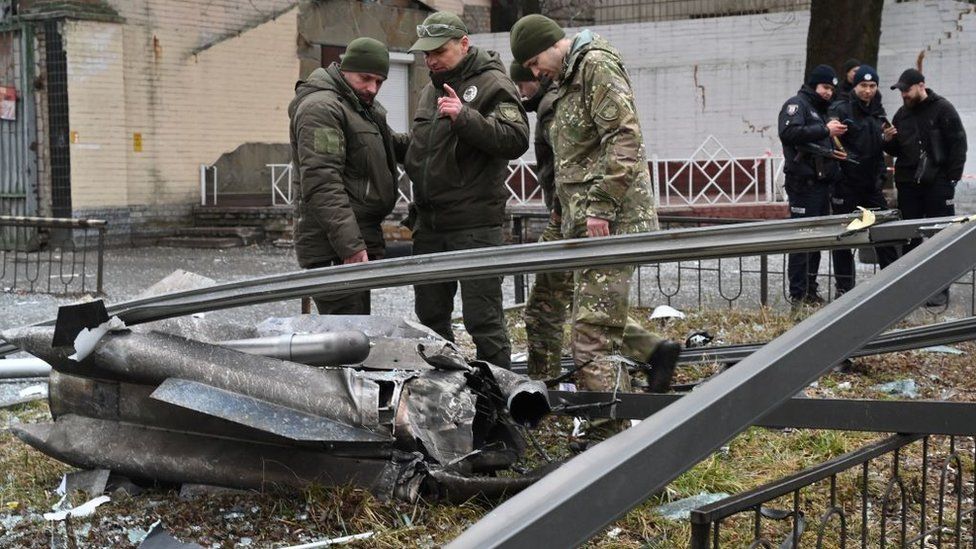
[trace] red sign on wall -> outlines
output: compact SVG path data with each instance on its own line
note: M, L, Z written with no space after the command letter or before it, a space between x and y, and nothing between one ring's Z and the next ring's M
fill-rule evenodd
M16 89L13 87L0 86L0 119L5 120L16 120Z

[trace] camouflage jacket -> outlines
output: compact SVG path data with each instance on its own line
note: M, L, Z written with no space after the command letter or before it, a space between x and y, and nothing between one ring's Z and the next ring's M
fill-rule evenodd
M619 54L606 40L585 29L576 36L569 51L560 82L550 134L555 158L555 178L556 192L563 209L563 232L566 237L580 236L580 225L585 235L585 217L601 218L611 221L611 234L617 234L653 230L657 228L646 155L631 84Z
M289 107L292 154L300 188L295 244L299 264L303 266L345 258L365 249L373 256L382 255L384 246L380 224L393 209L397 194L396 155L402 155L406 147L406 135L392 135L386 121L386 112L378 102L365 106L340 74L337 63L326 69L315 69L307 79L296 84L296 95Z
M420 93L411 128L411 137L403 165L413 184L416 227L437 231L501 225L505 220L505 205L509 195L504 185L509 160L518 158L527 150L529 138L528 122L517 91L497 53L472 47L468 55L451 71L431 74L431 80ZM437 99L444 96L443 84L451 86L462 100L464 107L454 122L438 114Z

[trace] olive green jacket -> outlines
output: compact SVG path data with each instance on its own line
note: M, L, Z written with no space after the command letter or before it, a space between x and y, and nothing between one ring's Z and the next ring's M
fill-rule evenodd
M534 149L536 157L536 178L543 192L545 204L550 211L562 212L555 194L554 177L554 156L551 142L550 131L554 115L554 103L558 93L558 87L553 83L538 92L541 96L536 108L537 118L534 145Z
M644 143L631 84L619 54L606 40L585 29L574 38L561 78L550 135L555 156L555 183L559 200L563 210L563 231L565 238L585 234L586 217L595 217L611 221L611 234L656 230L657 226Z
M296 83L296 95L289 107L292 154L300 188L295 244L298 261L302 267L345 258L365 249L374 257L382 256L384 248L381 223L394 207L397 194L396 149L405 149L405 136L393 135L386 122L386 111L375 100L370 107L363 104L339 72L338 65L334 63L329 67L314 70L306 80Z
M509 160L518 158L527 150L529 138L528 122L517 91L497 53L472 47L467 56L451 71L431 74L431 81L421 92L411 128L411 138L404 165L414 187L415 228L439 231L501 225L505 217L505 204L509 195L504 185ZM455 121L437 115L437 99L447 94L442 90L445 83L453 88L465 106Z

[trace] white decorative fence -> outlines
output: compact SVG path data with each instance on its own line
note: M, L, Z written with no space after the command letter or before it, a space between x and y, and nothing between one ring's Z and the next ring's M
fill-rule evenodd
M709 136L688 158L674 159L653 157L649 163L653 192L662 206L701 206L723 204L766 203L783 201L782 184L783 158L766 151L764 155L748 157L734 156L713 136ZM542 205L542 191L538 184L534 163L520 159L510 163L505 181L506 188L509 193L508 204L513 206ZM271 171L270 185L272 205L292 204L295 196L293 186L297 183L291 164L267 164ZM217 203L216 167L200 165L201 204ZM398 205L404 206L413 200L412 184L404 170L398 166ZM209 189L213 194L207 197Z

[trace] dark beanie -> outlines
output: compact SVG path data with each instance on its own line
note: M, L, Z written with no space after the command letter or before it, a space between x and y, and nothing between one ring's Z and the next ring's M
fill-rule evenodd
M510 64L509 71L510 78L515 82L531 82L537 80L531 70L524 67L516 61L514 61Z
M861 61L855 58L849 58L843 63L842 68L842 74L845 75L852 69L861 65Z
M522 64L544 51L560 40L565 37L565 33L561 27L551 19L539 14L531 14L519 19L512 28L510 34L511 49L516 62Z
M873 82L877 83L879 80L878 74L874 68L868 65L860 65L854 76L852 83L855 86L862 82Z
M341 59L340 69L349 72L369 73L387 77L390 64L388 51L385 45L379 41L371 38L362 37L351 41Z
M826 84L836 86L838 82L836 74L833 68L828 65L824 65L822 64L813 69L807 79L806 84L812 88L814 88L819 84Z

